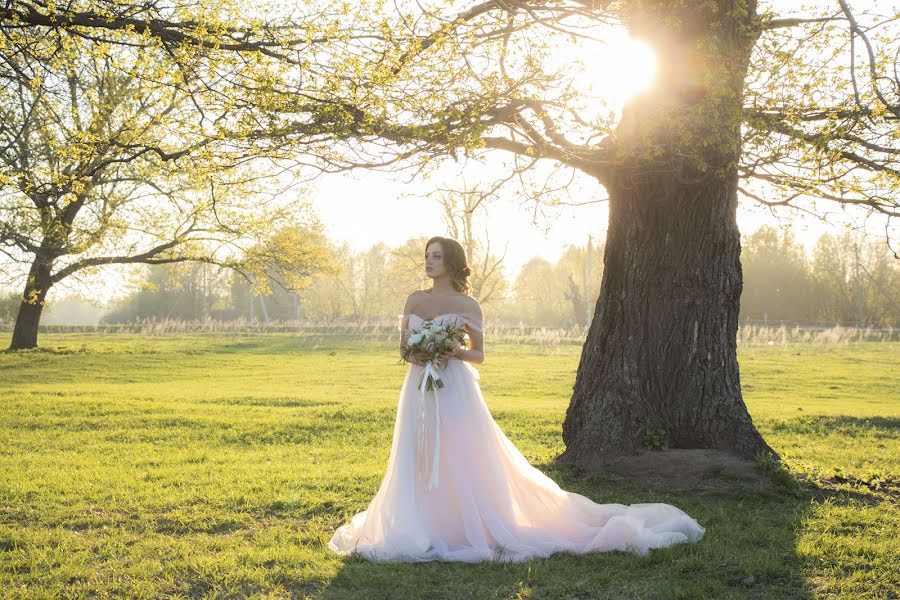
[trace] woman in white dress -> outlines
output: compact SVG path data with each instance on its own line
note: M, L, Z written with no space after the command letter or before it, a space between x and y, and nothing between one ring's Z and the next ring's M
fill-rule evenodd
M463 326L470 339L470 348L458 348L435 361L445 387L424 391L425 357L413 356L401 389L387 471L368 507L336 530L327 546L338 555L362 557L375 562L457 561L462 562L501 561L518 562L559 552L582 553L621 550L647 556L649 549L700 540L706 530L679 508L664 503L622 504L598 504L581 495L563 490L555 482L530 464L495 423L481 394L478 371L471 365L484 362L483 315L478 301L468 295L468 269L464 250L456 240L437 236L426 243L426 274L433 279L433 287L409 295L400 322L401 356L410 331L428 321Z

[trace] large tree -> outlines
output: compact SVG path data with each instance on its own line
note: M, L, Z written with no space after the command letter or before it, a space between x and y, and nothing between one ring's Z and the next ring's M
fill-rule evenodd
M772 199L778 190L753 195L768 203L787 203L803 194L863 204L893 216L898 206L892 195L898 188L896 129L887 122L900 115L896 88L881 94L878 80L848 98L836 84L804 70L803 60L819 61L818 52L830 46L825 34L804 50L803 42L790 58L778 55L794 38L760 37L779 28L803 25L803 19L759 18L753 0L720 0L701 3L657 1L627 3L622 16L632 34L651 43L657 51L660 74L653 86L628 104L616 129L602 145L597 177L608 191L610 212L604 275L595 318L587 337L563 431L567 447L561 459L585 462L639 448L646 430L663 429L671 447L721 448L749 458L771 450L755 429L742 397L735 349L742 279L739 232L735 221L739 187L756 178L787 189L787 197ZM845 3L840 3L855 40L861 36ZM795 96L782 94L794 84L809 92ZM882 72L884 64L872 57L872 73ZM835 191L843 183L854 192L843 196ZM868 177L852 177L853 171L868 171ZM819 30L825 18L811 17ZM778 72L792 67L792 74Z
M896 17L868 15L875 24L864 29L844 0L827 15L760 15L753 0L719 0L697 3L672 0L614 2L481 2L418 46L417 61L407 67L404 53L383 62L423 83L426 101L406 106L398 94L387 97L402 108L394 118L356 103L341 103L343 117L354 134L426 147L503 149L530 160L549 159L589 175L605 188L609 199L609 221L601 289L584 347L563 429L566 451L558 458L582 464L640 449L647 433L663 431L669 447L722 449L748 458L775 453L757 432L742 397L735 349L742 278L736 211L740 192L765 204L802 206L811 196L896 217L898 181L897 154L898 83L889 67L896 45ZM542 24L547 37L572 15L597 22L615 22L656 49L659 74L651 87L627 102L618 121L584 119L575 108L574 94L549 71L534 68L547 49L528 45L526 60L517 60L513 49L535 39L531 25ZM423 51L440 43L435 53L443 64L460 56L465 67L441 72L443 88L429 87ZM862 65L854 64L856 45L864 48ZM847 44L854 59L841 60Z
M736 330L742 279L736 210L739 194L765 204L816 210L810 198L859 207L891 217L897 215L899 84L891 67L897 39L897 17L853 10L846 0L837 0L826 14L758 14L756 0L481 0L459 8L448 2L398 2L399 12L383 19L366 3L326 21L339 27L324 37L337 42L310 62L298 46L260 47L260 60L295 65L295 71L255 82L247 119L233 137L284 158L303 154L302 163L337 170L359 166L396 168L411 158L422 168L446 156L478 157L483 150L503 150L521 158L516 172L548 161L591 177L607 191L610 212L602 283L563 428L566 449L559 459L583 464L640 449L646 432L664 430L669 447L719 448L747 457L773 452L756 430L742 398L736 351ZM622 28L655 47L659 73L651 87L628 101L619 118L585 115L583 103L567 79L572 72L549 61L568 38L602 35L610 27ZM147 35L171 36L175 30L185 43L196 43L196 28L186 30L143 21ZM66 13L55 22L86 25L82 16ZM223 46L247 43L225 30ZM315 29L307 37L308 45L320 37Z
M866 15L874 24L863 29L847 2L839 0L826 15L758 14L755 0L714 0L694 3L677 0L636 0L619 2L480 2L444 22L411 51L386 51L378 60L399 81L378 105L341 100L339 113L355 139L385 139L412 150L489 148L509 151L530 161L548 159L594 177L609 195L609 221L602 283L563 428L566 449L559 459L584 464L640 449L648 432L663 431L669 447L722 449L749 458L768 453L777 457L755 428L742 397L735 345L742 280L737 212L739 193L768 205L804 205L811 198L860 207L891 217L898 213L897 119L900 115L896 74L889 67L895 52L897 16ZM576 110L575 93L542 63L548 47L532 44L537 23L547 39L568 16L605 25L613 22L655 47L659 73L651 87L627 102L618 121L585 118ZM455 69L444 66L439 78L428 76L428 52L442 64L464 65ZM413 79L425 93L414 103L402 93ZM288 107L280 113L288 132L299 113Z
M863 29L847 2L839 0L827 14L793 15L758 14L756 0L681 0L583 1L486 1L454 14L438 5L410 20L406 30L383 30L384 41L346 80L331 80L335 110L328 115L310 112L308 92L274 106L270 114L283 128L282 143L304 138L311 124L340 123L358 152L380 141L392 142L396 160L415 153L426 157L500 149L522 157L527 167L544 159L593 177L608 192L609 218L602 283L563 427L566 450L558 459L584 465L641 449L648 433L662 431L670 448L719 448L751 459L762 453L778 456L757 432L742 397L735 345L742 280L737 210L739 193L767 205L816 209L809 199L859 206L892 218L898 212L898 83L890 65L897 43L897 17L861 13L874 23ZM587 28L622 27L657 50L658 74L651 87L628 101L618 119L585 116L565 68L552 68L549 58L562 42L556 35L584 35ZM333 151L323 159L336 165L352 160ZM357 101L359 86L371 91Z

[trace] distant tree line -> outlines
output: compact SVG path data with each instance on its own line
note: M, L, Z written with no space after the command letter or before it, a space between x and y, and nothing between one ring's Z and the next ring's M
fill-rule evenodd
M744 238L741 256L744 282L740 305L740 322L748 321L836 324L860 326L900 326L900 266L882 239L861 238L850 231L839 234L824 234L817 240L809 257L790 231L766 225Z
M260 270L268 291L251 293L250 281L232 270L201 263L148 265L138 288L102 317L104 323L132 322L138 319L251 319L257 322L282 320L374 322L397 318L407 293L431 284L422 269L425 237L411 239L396 248L380 243L355 253L348 244L326 244L334 270L310 275L307 286L298 291L284 283L291 265ZM821 235L808 254L790 230L766 225L742 240L743 290L740 311L741 323L789 323L883 327L900 325L900 268L882 239L860 239L851 232ZM603 273L603 244L568 245L556 262L536 257L525 263L513 281L507 279L502 260L492 255L486 260L478 253L485 243L474 239L470 263L501 265L499 269L473 270L473 293L485 307L487 319L497 323L558 327L589 324ZM0 321L13 321L19 296L9 293L0 304Z

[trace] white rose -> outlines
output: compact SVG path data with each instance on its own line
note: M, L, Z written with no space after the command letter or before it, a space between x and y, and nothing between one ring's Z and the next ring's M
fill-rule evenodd
M424 336L424 334L420 332L421 333L415 333L410 335L408 339L408 344L415 344L422 340Z

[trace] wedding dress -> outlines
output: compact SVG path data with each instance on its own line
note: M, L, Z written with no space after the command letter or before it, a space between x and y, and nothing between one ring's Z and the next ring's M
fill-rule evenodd
M599 504L580 494L564 491L555 482L529 463L493 420L480 390L478 371L468 362L451 357L440 372L444 387L425 392L425 367L411 363L401 389L386 474L368 507L336 530L327 547L340 556L357 555L375 562L457 561L462 562L500 561L520 562L532 557L545 557L557 552L583 553L620 550L646 556L650 549L699 540L706 530L679 508L665 503ZM482 322L470 316L450 313L426 320L483 330ZM416 314L402 316L412 329L427 321Z

